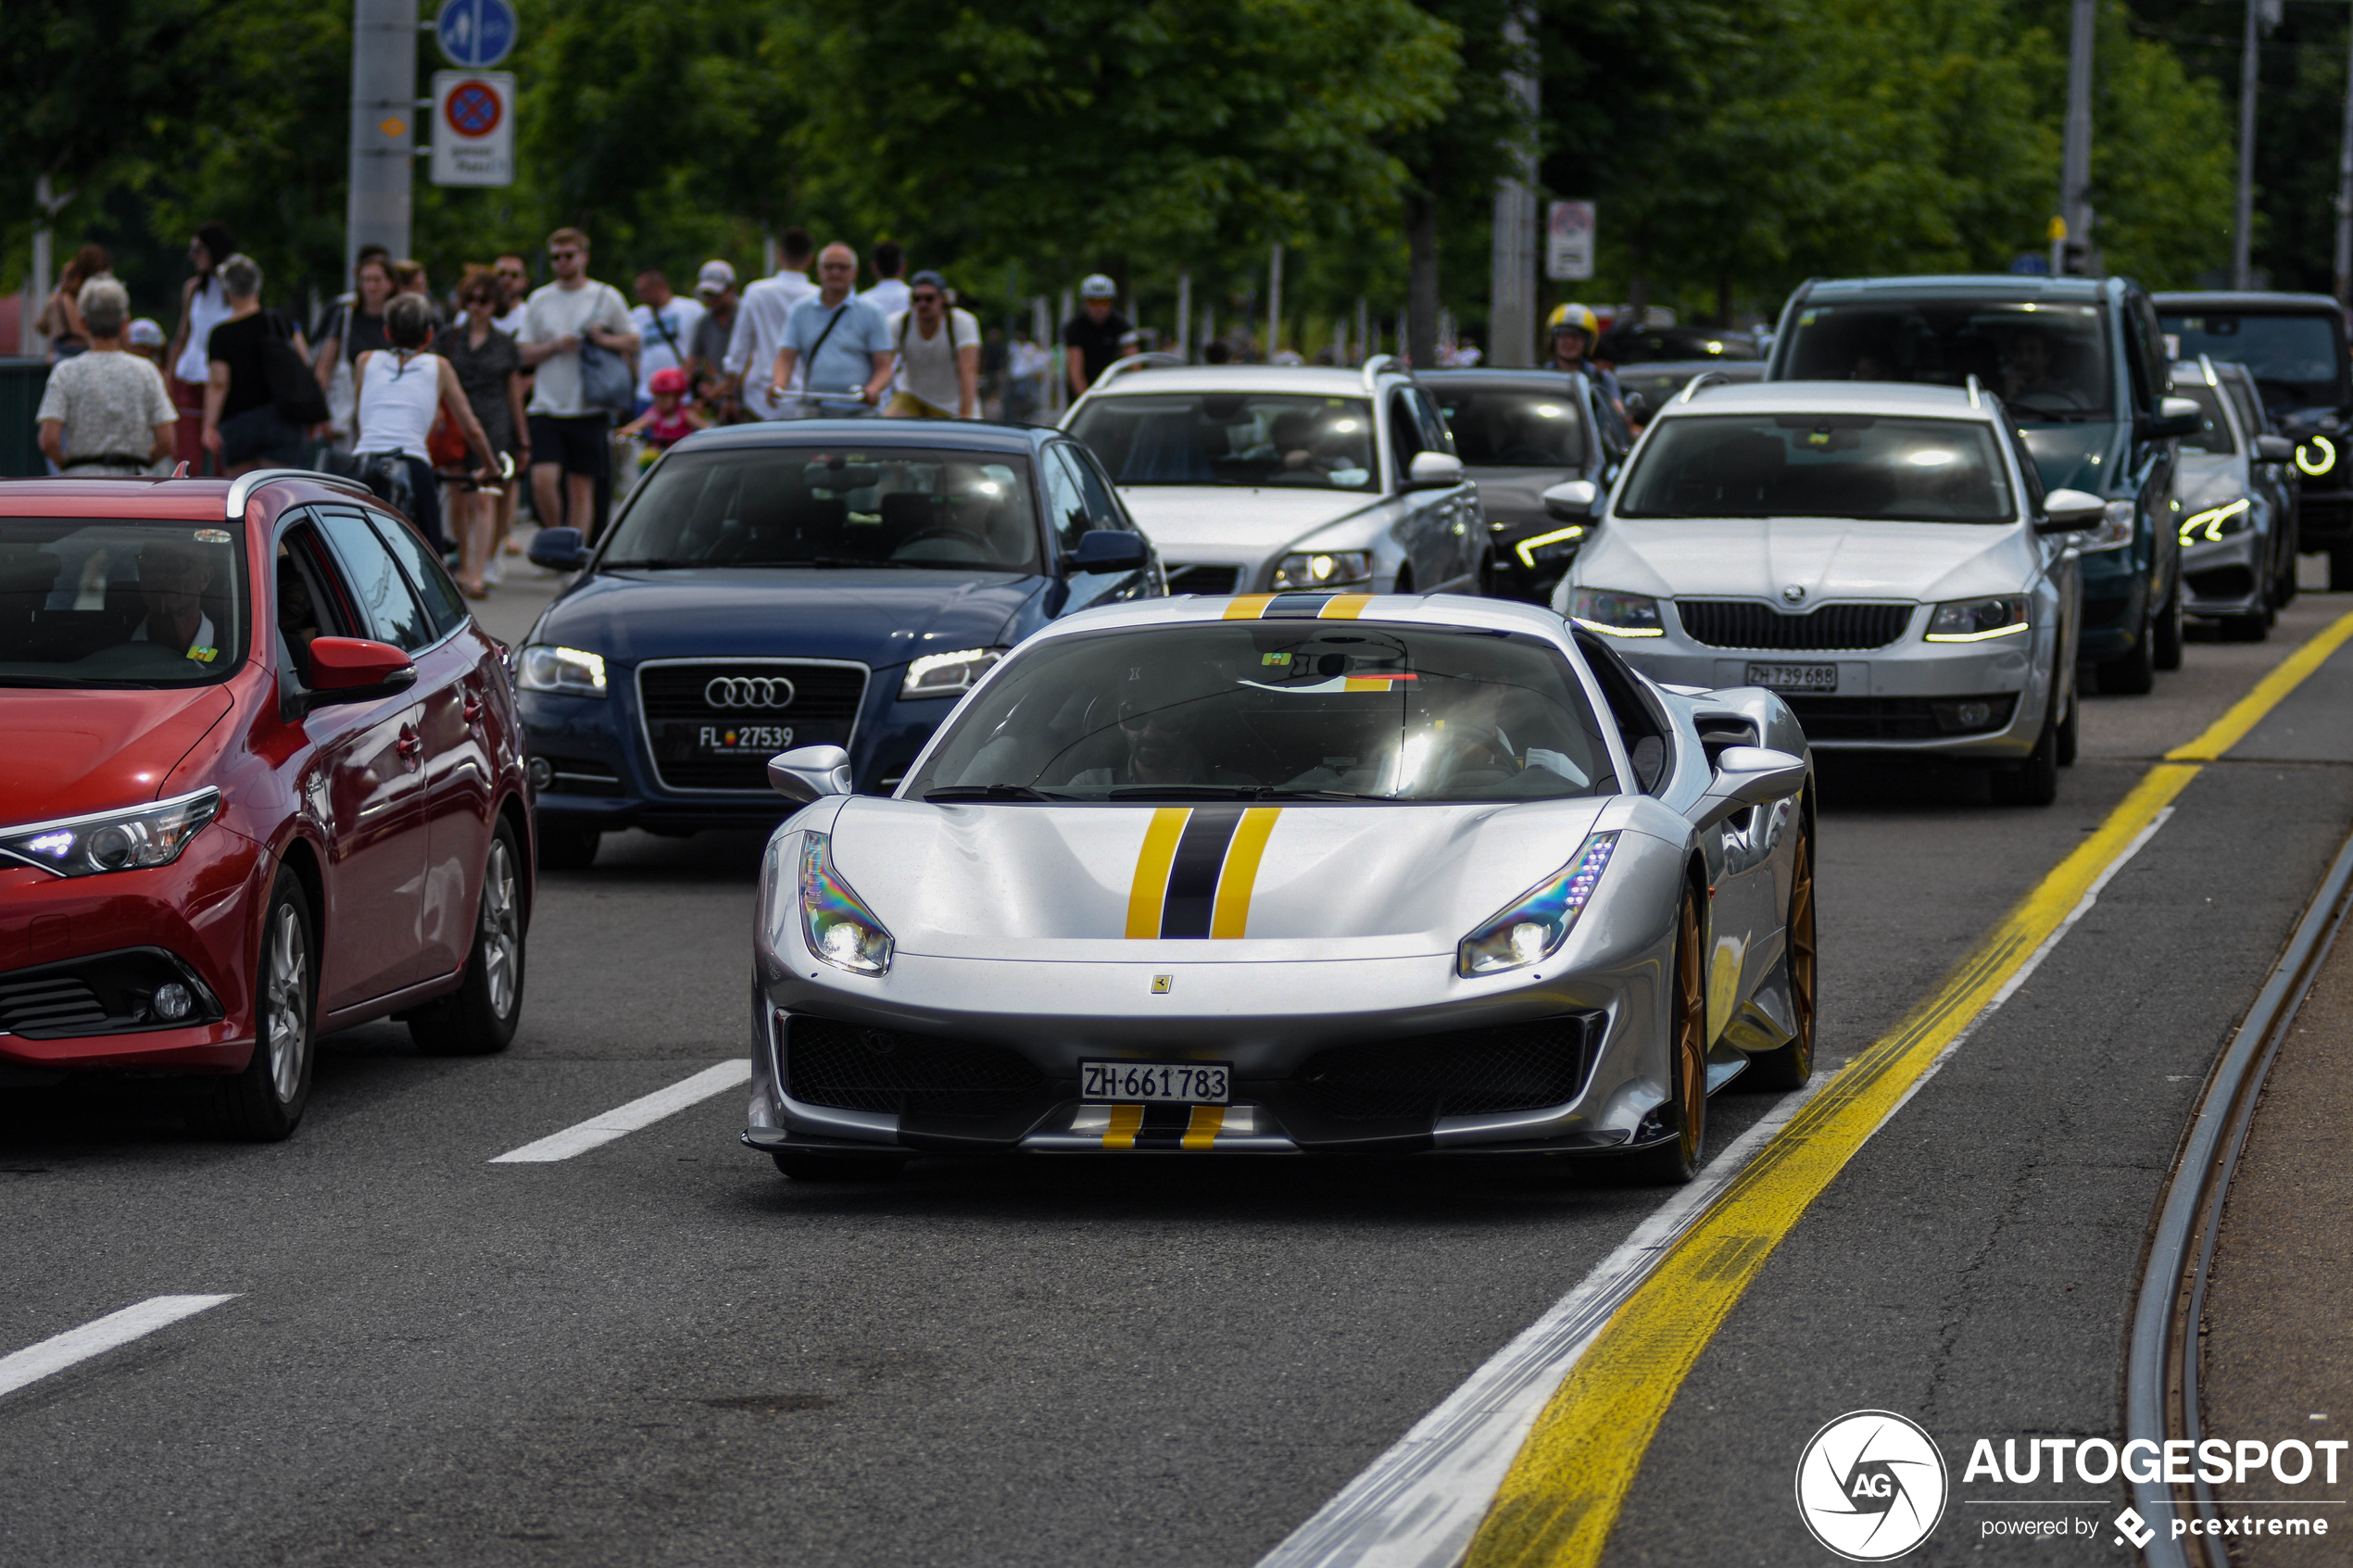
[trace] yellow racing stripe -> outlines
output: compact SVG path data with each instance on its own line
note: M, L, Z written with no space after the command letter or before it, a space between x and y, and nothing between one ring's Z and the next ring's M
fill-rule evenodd
M1324 605L1319 612L1319 619L1358 619L1371 600L1372 595L1339 595Z
M1189 1125L1181 1139L1181 1148L1187 1150L1206 1150L1213 1148L1215 1136L1221 1129L1225 1112L1224 1106L1202 1105L1191 1107Z
M1126 934L1127 939L1153 939L1159 937L1166 889L1175 856L1190 811L1189 808L1164 807L1155 809L1137 860L1127 913Z
M1106 1149L1132 1150L1144 1115L1144 1107L1139 1104L1122 1104L1112 1107L1109 1123L1102 1138L1102 1147Z
M1210 937L1238 939L1245 936L1255 879L1268 838L1283 809L1258 807L1245 810L1230 842L1215 892Z
M1223 612L1223 618L1230 620L1258 619L1276 596L1269 594L1236 596Z

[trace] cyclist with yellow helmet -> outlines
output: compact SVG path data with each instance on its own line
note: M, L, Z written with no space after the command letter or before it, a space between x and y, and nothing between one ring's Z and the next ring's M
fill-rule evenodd
M1601 334L1597 319L1591 309L1579 303L1568 303L1556 307L1547 320L1551 355L1547 367L1555 370L1586 372L1623 415L1623 396L1612 370L1592 361L1588 356Z

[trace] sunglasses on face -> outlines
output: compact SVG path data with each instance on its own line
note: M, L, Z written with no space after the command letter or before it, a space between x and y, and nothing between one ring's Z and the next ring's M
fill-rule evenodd
M550 251L550 260L565 260L577 258L580 253L574 250Z
M913 304L936 304L940 302L941 296L936 293L928 292L919 292L911 295Z

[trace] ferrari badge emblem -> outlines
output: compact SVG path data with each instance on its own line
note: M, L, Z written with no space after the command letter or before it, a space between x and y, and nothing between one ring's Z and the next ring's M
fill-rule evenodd
M1170 993L1173 983L1173 974L1156 974L1152 977L1151 989L1152 994L1158 995Z

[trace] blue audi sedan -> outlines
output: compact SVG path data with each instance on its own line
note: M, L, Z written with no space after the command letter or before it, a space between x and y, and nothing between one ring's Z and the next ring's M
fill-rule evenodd
M1015 642L1053 620L1091 605L1165 593L1159 560L1088 449L1048 428L963 422L829 419L725 427L686 437L650 469L593 550L573 529L542 530L530 552L537 564L582 574L544 613L513 657L537 806L541 864L575 870L593 861L601 834L631 827L673 835L711 826L772 826L791 808L768 787L765 761L785 749L831 743L848 749L858 790L890 790L957 699Z

